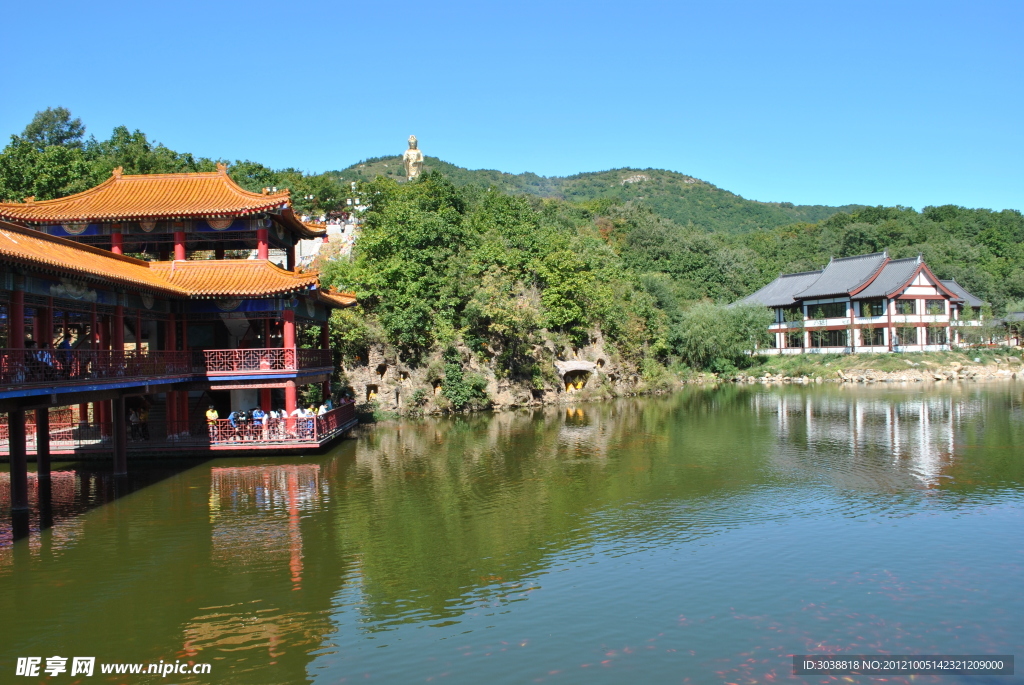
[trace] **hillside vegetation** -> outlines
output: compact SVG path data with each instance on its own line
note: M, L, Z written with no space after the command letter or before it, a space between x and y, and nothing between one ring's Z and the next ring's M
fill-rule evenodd
M660 169L621 169L582 173L567 177L543 177L532 173L510 174L494 170L469 170L427 155L424 168L441 172L457 186L477 185L512 194L526 194L584 204L596 208L641 201L658 214L684 227L692 227L706 232L739 233L788 225L797 222L816 222L838 213L860 210L859 204L840 207L796 205L787 202L771 203L752 201L691 176ZM379 176L401 178L404 174L401 156L390 156L370 159L333 173L345 180L368 181Z
M667 171L623 169L556 178L466 169L429 157L423 177L408 183L398 155L367 160L338 171L312 175L238 159L228 170L246 189L289 188L299 212L328 213L347 209L345 200L355 195L365 204L364 228L351 259L321 260L326 283L357 290L362 307L337 313L334 323L334 345L346 364L366 363L369 349L385 348L421 370L422 379L444 382L452 407L484 404L483 387L503 382L554 393L553 361L582 354L603 355L623 384L616 391L661 383L673 373L699 368L727 372L752 362L743 352L764 342L769 313L762 308L725 307L784 273L823 267L830 258L884 250L895 258L922 254L939 278L953 278L987 301L996 313L1024 310L1024 217L1018 212L943 206L917 210L901 207L825 207L753 202L692 177ZM217 160L176 152L120 126L107 140L85 139L82 123L60 109L43 112L0 153L0 197L59 197L97 184L119 165L128 173L213 170ZM475 367L488 378L469 374Z

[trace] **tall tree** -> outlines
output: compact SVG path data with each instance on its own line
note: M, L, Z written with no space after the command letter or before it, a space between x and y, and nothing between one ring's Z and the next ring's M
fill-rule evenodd
M61 146L71 148L81 148L85 130L84 126L79 118L72 118L69 110L63 107L45 109L36 113L33 119L22 132L21 137L35 148L41 152L47 147L54 146Z

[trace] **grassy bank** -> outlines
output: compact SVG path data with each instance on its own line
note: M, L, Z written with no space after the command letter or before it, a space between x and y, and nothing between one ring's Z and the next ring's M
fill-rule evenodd
M752 365L740 373L758 377L768 374L796 377L803 376L824 376L835 375L836 371L850 372L870 370L882 372L900 372L916 367L946 368L952 364L994 366L1011 363L1020 364L1020 350L1004 349L974 349L943 352L892 353L882 354L811 354L764 356L755 357Z

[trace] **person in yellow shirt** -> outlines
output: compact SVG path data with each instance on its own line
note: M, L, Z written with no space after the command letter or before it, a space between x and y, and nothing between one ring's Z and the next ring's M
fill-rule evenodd
M209 405L209 407L205 414L208 426L210 441L216 441L217 426L217 422L219 419L219 415L214 405Z

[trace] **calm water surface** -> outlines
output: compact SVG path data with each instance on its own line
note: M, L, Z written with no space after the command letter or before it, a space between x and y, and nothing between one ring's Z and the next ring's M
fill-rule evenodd
M28 537L12 542L8 473L0 473L0 682L25 681L13 676L17 656L96 656L99 662L152 662L182 659L213 663L213 675L200 677L93 676L80 682L315 683L703 683L822 682L822 677L793 678L790 655L803 653L1024 654L1024 413L1021 384L939 388L727 388L572 408L383 425L322 455L291 459L257 458L135 465L128 483L114 482L107 463L59 466ZM945 676L940 682L1011 682L1013 678ZM48 682L72 683L66 674Z

